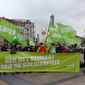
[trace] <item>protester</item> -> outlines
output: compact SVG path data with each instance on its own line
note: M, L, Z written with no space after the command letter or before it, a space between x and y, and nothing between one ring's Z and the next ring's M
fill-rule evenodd
M59 43L58 46L57 53L62 53L62 47Z
M20 51L18 42L17 45L16 43L10 52L12 54L14 54Z
M38 46L38 44L36 42L34 49L33 47L33 52L37 52Z
M44 43L40 43L40 47L38 48L37 53L40 53L38 52L43 53L48 53L48 52L47 48L42 44ZM45 72L44 72L43 73L47 73ZM41 73L43 72L39 72Z
M70 53L70 47L69 45L66 49L67 53Z
M84 62L85 63L85 39L83 43L84 44L84 48L83 52L79 52L82 53L84 54L84 56L83 54Z
M73 51L75 54L77 51L77 44L74 44Z
M22 45L20 48L20 52L23 52L23 48L24 49Z
M56 49L54 45L54 43L51 43L50 53L56 53Z
M67 53L67 52L64 45L62 45L62 53Z
M5 51L7 51L7 49L4 45L2 41L0 44L0 52ZM7 75L6 71L5 73L4 71L4 75ZM0 75L1 77L1 72Z
M13 54L18 53L20 51L18 42L17 45L16 43L12 49L11 49L10 53ZM14 71L12 74L13 76L15 73ZM18 74L21 74L19 72L15 72Z
M31 45L30 47L32 50L31 52L33 52L33 49L34 47Z
M72 53L74 52L74 46L72 45L71 44L69 52Z
M6 50L10 52L8 45L6 45L4 46L8 49Z
M33 52L33 49L28 45L30 45L28 41L25 48L24 46L23 52L24 51L25 52Z
M47 48L42 44L44 43L40 43L40 47L38 48L37 52L43 53L47 53L48 52Z
M85 40L83 42L84 46L84 50L81 52L79 52L84 54L83 56L84 60L84 63L80 63L80 68L83 67L85 67ZM85 70L82 71L85 73Z
M57 49L58 49L56 44L55 43L56 52L57 54Z
M7 49L4 45L2 41L0 44L0 51L7 51Z
M23 50L25 53L28 52L33 52L33 50L31 46L30 48L30 44L31 43L27 42L26 47L23 48ZM33 72L29 72L27 73L31 73ZM25 71L24 73L26 73Z
M14 46L13 44L10 48L10 51Z

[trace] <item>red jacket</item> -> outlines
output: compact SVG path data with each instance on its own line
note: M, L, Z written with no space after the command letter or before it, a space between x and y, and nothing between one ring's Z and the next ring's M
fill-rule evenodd
M62 52L63 53L67 53L67 52L64 48Z

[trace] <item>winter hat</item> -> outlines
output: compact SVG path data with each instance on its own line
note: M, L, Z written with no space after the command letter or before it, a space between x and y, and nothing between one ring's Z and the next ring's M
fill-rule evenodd
M31 45L29 44L31 43L27 42L28 45Z
M16 39L15 38L12 42L12 43L17 44L19 44L18 40Z
M60 45L60 43L57 44Z
M65 47L63 44L62 47Z

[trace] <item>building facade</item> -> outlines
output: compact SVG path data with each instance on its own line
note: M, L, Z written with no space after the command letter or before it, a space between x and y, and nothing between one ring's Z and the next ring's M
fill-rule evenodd
M10 23L11 23L17 27L22 35L23 35L26 40L29 40L31 36L34 40L34 34L35 36L34 32L35 34L34 27L35 27L33 22L32 22L29 20L15 19L9 19L4 17L0 17L0 18L4 19L4 20L9 22Z

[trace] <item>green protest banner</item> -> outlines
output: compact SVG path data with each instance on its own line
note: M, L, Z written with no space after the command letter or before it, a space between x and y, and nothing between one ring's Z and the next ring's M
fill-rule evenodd
M25 47L27 42L24 38L23 35L22 36L17 27L10 23L0 18L0 35L2 36L12 44L14 44L11 42L15 39L17 39L19 43L20 43L24 46L22 47Z
M75 37L76 35L76 31L70 26L65 25L58 23L57 24L62 35L62 36L71 37Z
M28 71L37 72L43 71L54 72L79 72L80 64L80 54L78 53L40 53L28 52L30 53L20 52L15 54L11 54L8 52L0 52L0 72L30 72Z
M35 46L35 44L31 36L29 41L30 45Z

